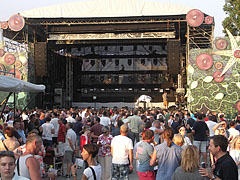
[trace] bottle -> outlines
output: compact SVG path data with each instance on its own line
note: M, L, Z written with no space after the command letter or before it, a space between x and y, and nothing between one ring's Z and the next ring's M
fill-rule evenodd
M50 165L49 169L48 170L49 174L51 172L53 172L53 165Z

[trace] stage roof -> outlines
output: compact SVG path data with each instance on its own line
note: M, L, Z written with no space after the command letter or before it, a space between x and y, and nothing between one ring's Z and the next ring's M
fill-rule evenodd
M142 16L155 16L164 15L162 16L171 15L178 15L187 14L187 12L193 8L177 5L152 1L140 0L93 0L87 1L75 2L57 5L39 8L24 11L19 14L27 18L87 18L96 17L94 18L101 17L121 17Z

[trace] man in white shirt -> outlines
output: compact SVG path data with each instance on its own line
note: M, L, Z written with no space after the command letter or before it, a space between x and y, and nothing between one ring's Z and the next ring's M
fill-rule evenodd
M42 139L46 142L47 140L48 144L48 145L52 146L53 144L52 138L52 134L56 133L55 132L54 127L50 122L51 119L48 115L45 119L46 123L45 123L41 125L39 130L42 132Z
M240 134L238 130L235 129L236 125L236 123L234 120L229 123L230 127L228 131L229 131L229 139L230 141L234 139L236 136Z
M77 136L73 129L71 128L73 127L72 123L67 123L66 126L67 131L66 138L64 146L64 160L63 160L67 165L67 172L66 177L69 178L70 176L70 172L72 163L75 161L74 153L77 153L78 146L77 145Z
M100 118L100 124L102 124L104 126L108 126L110 129L111 124L111 121L109 117L107 117L107 113L105 110L103 113L103 117Z
M58 118L58 114L54 112L53 115L53 117L50 122L54 127L55 132L52 136L54 146L55 145L57 144L57 140L59 128Z
M205 122L207 125L209 129L209 136L211 137L215 135L215 133L212 128L216 125L217 125L217 123L213 121L216 120L216 116L209 116L208 121Z
M120 135L114 137L111 143L112 164L112 180L122 179L123 178L124 180L129 179L129 170L132 171L133 169L133 144L131 139L127 137L128 128L127 125L122 125L120 128Z

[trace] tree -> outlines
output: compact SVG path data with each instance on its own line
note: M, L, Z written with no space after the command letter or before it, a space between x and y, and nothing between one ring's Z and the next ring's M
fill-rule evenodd
M225 30L226 28L235 36L239 36L240 34L240 0L225 0L225 4L223 9L226 13L229 16L227 17L226 17L222 23L222 24ZM224 33L226 34L226 32L224 29Z

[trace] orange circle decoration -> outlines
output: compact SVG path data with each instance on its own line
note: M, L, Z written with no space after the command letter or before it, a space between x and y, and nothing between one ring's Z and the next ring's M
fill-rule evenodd
M196 27L200 26L203 23L204 19L204 15L200 10L196 9L193 9L189 11L186 16L186 20L189 26Z
M6 71L6 69L4 65L0 63L0 71L1 71L5 71L4 72L1 72L0 73L0 75L4 75L4 73Z
M8 22L1 22L1 29L7 29L8 27Z
M202 53L198 55L196 59L196 63L197 67L201 70L207 70L211 68L213 64L213 60L212 56L206 53Z
M239 100L236 104L236 108L239 112L240 110L240 102Z
M215 64L215 68L219 70L220 69L222 69L223 65L221 62L216 62Z
M22 67L22 62L18 60L15 62L15 67L18 69Z
M12 54L7 54L6 56L5 54L4 60L6 64L11 65L15 63L16 59L14 55Z
M9 20L8 21L9 28L13 31L19 31L24 27L25 23L25 21L23 17L17 14L16 14L12 16L11 16Z
M234 53L234 57L236 58L240 58L240 50L236 50Z
M205 23L208 24L212 24L213 22L213 17L211 16L206 16L205 19Z
M0 49L0 57L3 57L5 55L5 51L2 49Z
M218 50L223 50L227 48L228 44L227 40L222 38L220 38L216 40L215 45Z
M15 78L19 79L20 81L21 79L21 72L20 71L15 69ZM10 73L14 73L14 69L10 69L12 70L9 70Z
M220 76L222 72L221 71L217 71L213 74L213 78L215 82L219 83L223 81L224 79L224 75Z

